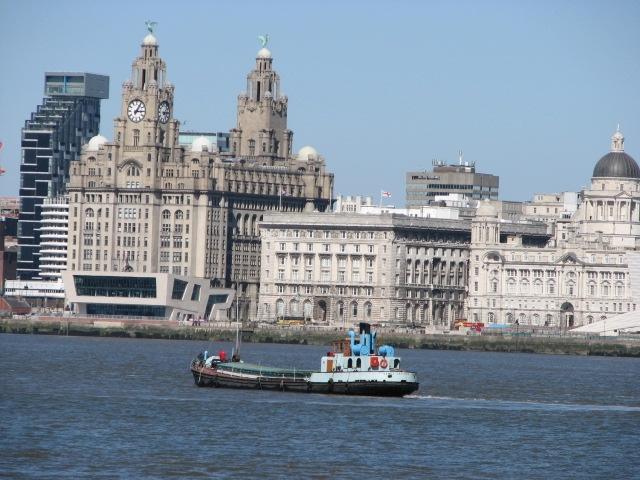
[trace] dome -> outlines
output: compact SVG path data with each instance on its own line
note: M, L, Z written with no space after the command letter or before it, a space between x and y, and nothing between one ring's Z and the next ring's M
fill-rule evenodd
M636 162L631 156L624 152L624 137L618 127L617 131L612 135L611 151L600 159L595 166L592 177L596 178L607 177L632 178L640 179L640 168Z
M108 140L107 138L99 134L90 139L86 147L87 152L88 151L98 151L100 146L104 145Z
M478 207L476 211L476 217L497 217L498 215L496 208L491 203L489 200L480 201Z
M157 45L157 40L155 36L153 34L149 33L144 38L142 44L146 46L155 45Z
M624 152L609 152L598 161L593 171L592 177L609 177L632 178L640 179L640 168L636 162L631 156Z
M203 136L199 136L192 142L191 149L192 152L197 152L208 151L212 151L212 146L211 142L207 138Z
M316 149L310 146L303 146L298 152L298 158L301 160L317 160L318 156L319 156L318 153Z
M268 49L263 47L257 54L257 58L271 58L271 53Z

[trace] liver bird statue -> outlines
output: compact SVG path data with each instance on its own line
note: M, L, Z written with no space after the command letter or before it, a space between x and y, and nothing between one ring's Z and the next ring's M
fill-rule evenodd
M145 25L149 33L153 33L154 29L157 25L157 22L149 20L147 20L146 22L145 20Z
M265 35L260 35L259 34L258 39L263 49L264 48L265 48L269 40L269 35L267 34L263 34Z

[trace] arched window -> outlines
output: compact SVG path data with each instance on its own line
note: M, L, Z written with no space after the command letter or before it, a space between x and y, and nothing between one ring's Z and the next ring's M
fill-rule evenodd
M593 323L593 316L589 315L588 317L587 315L587 323L589 324Z
M537 313L533 315L533 325L540 325L540 317Z
M525 279L524 278L521 282L521 294L529 294L529 281Z
M548 326L552 325L553 321L553 317L552 314L547 314L546 316L545 325Z
M602 296L607 297L610 295L610 286L608 282L604 282L601 286L601 288Z
M494 312L489 312L488 315L488 321L491 323L495 323L495 316Z
M313 313L312 303L308 300L306 300L303 305L303 314L306 319L308 319L312 318L312 311Z
M539 279L538 279L534 281L534 294L538 295L543 293L543 288L542 281Z
M550 294L555 294L555 281L553 280L549 280L547 283L547 293Z
M290 314L295 317L299 316L299 302L295 299L290 301Z
M508 293L512 294L516 293L516 281L514 278L510 278L507 282L507 287Z
M85 211L85 216L88 218L93 218L94 216L94 210L91 208L87 208Z
M284 316L285 310L284 306L284 302L282 299L278 299L276 302L276 314L279 318L280 317Z
M356 368L360 368L361 366L361 359L359 356L356 360Z
M358 305L355 301L351 303L351 309L352 317L355 318L357 317L358 313Z
M615 287L615 296L618 297L623 297L624 295L624 285L621 283L617 283Z
M595 282L590 282L588 285L588 291L590 296L595 296L596 294L596 286Z
M342 320L344 317L344 305L341 301L337 303L336 309L338 318Z
M371 319L372 311L372 305L370 302L366 302L365 305L365 315L367 320L369 320Z
M171 214L169 210L163 210L162 213L162 218L163 220L167 220L171 218Z
M526 315L524 313L520 313L519 316L519 324L525 324L526 320Z
M178 220L183 220L184 216L183 211L181 210L177 210L175 213L175 219Z
M140 135L140 130L138 129L134 129L133 132L133 146L137 146L139 145Z

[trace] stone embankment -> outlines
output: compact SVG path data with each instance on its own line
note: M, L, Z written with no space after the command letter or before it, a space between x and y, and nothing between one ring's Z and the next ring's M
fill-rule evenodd
M401 348L413 348L445 350L504 352L635 357L640 357L640 338L630 337L612 337L539 334L522 333L518 334L493 335L430 334L379 330L379 342L389 343ZM205 340L231 342L235 340L236 331L231 325L181 325L175 322L127 319L121 320L74 317L24 317L20 318L7 318L0 320L0 333L10 333L85 336L192 340ZM314 327L270 327L244 328L242 335L243 342L326 345L345 336L345 331L337 328L333 329Z

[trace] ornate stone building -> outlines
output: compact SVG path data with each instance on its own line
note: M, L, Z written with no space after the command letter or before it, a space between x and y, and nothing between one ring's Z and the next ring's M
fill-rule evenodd
M350 326L360 321L393 324L411 324L435 328L447 329L451 320L464 316L469 240L469 221L464 221L409 217L402 215L331 214L304 213L294 215L272 214L265 216L261 229L263 239L261 285L258 319L270 323L282 318L302 318L322 324Z
M604 319L612 315L635 310L636 304L631 292L631 283L640 281L631 277L628 265L627 253L636 250L640 234L640 169L634 159L623 151L624 138L618 130L612 137L611 152L601 158L595 166L590 188L578 194L579 204L574 214L558 212L557 218L551 219L548 238L532 237L524 232L516 234L508 230L492 205L485 203L479 208L472 227L469 291L469 311L471 319L486 322L559 326L568 328Z
M255 316L260 270L260 240L258 224L265 211L323 211L330 208L334 175L326 171L324 159L311 147L302 148L297 156L291 154L292 132L287 129L287 98L281 94L278 75L272 68L271 53L264 47L258 54L255 69L248 75L248 93L238 96L238 123L231 133L231 152L221 152L205 137L196 138L187 149L178 143L179 123L174 116L174 86L168 82L165 61L159 56L157 38L151 33L143 39L139 56L133 62L131 79L123 83L121 113L114 121L114 138L111 142L101 135L92 138L70 170L69 270L110 272L115 271L154 272L210 278L214 285L235 288L239 294L241 318Z

